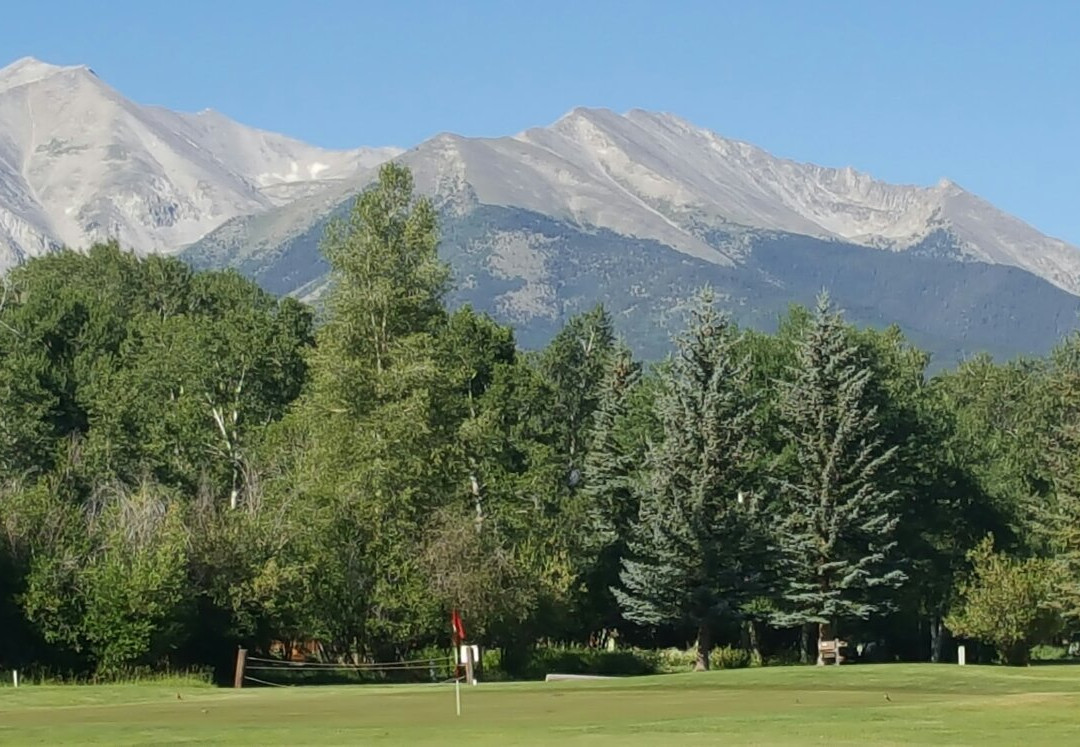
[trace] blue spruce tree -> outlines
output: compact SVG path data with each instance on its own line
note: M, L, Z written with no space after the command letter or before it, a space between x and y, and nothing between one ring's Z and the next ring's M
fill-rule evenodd
M715 310L710 292L700 296L687 330L677 341L677 353L656 406L664 438L649 449L639 515L630 537L619 588L613 590L627 619L645 625L693 626L697 634L697 669L707 669L718 622L738 618L741 606L757 592L761 576L762 539L750 501L742 494L753 459L750 430L754 408L745 362L735 358L737 332L727 318Z
M817 625L818 643L838 637L844 622L866 618L890 609L890 592L905 580L896 551L897 495L881 487L881 480L896 452L885 445L879 435L878 415L868 398L872 372L849 337L840 314L834 310L826 293L818 298L815 315L799 344L796 365L785 382L781 382L780 405L784 433L794 452L794 468L780 483L776 541L780 551L781 604L773 619L781 627Z

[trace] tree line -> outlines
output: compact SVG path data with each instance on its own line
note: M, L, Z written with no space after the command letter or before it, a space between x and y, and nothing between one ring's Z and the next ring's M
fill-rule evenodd
M977 355L952 370L928 376L929 358L898 331L855 328L823 293L814 309L793 307L771 334L739 328L707 289L688 301L669 359L647 365L635 359L603 307L573 316L543 351L519 351L512 330L467 307L447 309L448 267L437 258L438 216L402 166L388 165L322 243L333 281L315 310L293 299L276 299L233 272L194 272L174 258L135 256L112 243L33 259L4 278L0 312L0 666L81 674L202 665L226 667L237 644L265 652L273 641L320 640L329 656L395 659L448 639L448 611L460 608L473 638L513 659L540 643L696 646L701 669L716 644L743 646L759 660L782 655L813 661L819 640L871 641L886 658L940 661L957 639L981 643L983 655L1023 664L1034 643L1064 640L1078 631L1080 611L1080 336L1068 336L1050 356L999 363Z

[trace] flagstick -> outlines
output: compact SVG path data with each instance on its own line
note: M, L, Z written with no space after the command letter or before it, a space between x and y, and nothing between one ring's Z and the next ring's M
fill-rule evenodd
M464 642L464 628L457 610L453 609L451 612L451 625L452 633L451 638L453 651L455 670L455 690L456 708L457 716L461 716L460 679L460 662L461 646ZM467 665L469 660L467 656Z

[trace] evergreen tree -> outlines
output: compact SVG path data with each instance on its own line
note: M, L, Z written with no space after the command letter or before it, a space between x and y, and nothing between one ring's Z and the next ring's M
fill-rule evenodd
M572 317L540 355L540 369L545 379L552 387L553 402L550 414L560 434L560 448L566 459L568 485L572 488L579 486L594 412L598 404L601 387L615 343L614 328L610 314L601 306Z
M1073 334L1054 351L1039 420L1047 427L1039 441L1051 490L1049 494L1035 498L1032 512L1034 539L1039 549L1050 556L1057 568L1057 577L1061 583L1059 599L1065 620L1072 630L1080 632L1080 334Z
M741 489L751 480L748 469L753 460L750 430L754 405L747 387L748 371L743 361L735 358L736 332L729 320L715 310L711 293L704 292L692 312L688 331L679 338L677 354L657 404L664 439L650 448L647 461L648 477L643 489L639 519L634 528L621 575L622 586L614 591L627 619L645 625L692 625L697 633L697 669L707 669L717 623L738 617L741 606L758 591L762 574L759 560L763 549L751 509Z
M620 345L614 353L604 380L590 435L589 449L584 463L584 479L581 495L588 523L584 579L587 596L586 609L591 628L600 625L605 634L620 621L619 607L610 590L616 585L630 530L638 514L640 492L635 486L644 456L646 444L629 422L634 413L633 396L641 382L641 368L625 345Z
M633 360L630 349L621 344L613 356L604 380L590 438L590 447L585 462L583 493L588 499L589 517L595 540L601 546L609 546L623 539L637 514L633 477L640 464L640 445L631 441L635 434L627 433L626 422L632 404L630 398L641 379L641 365Z
M783 430L795 454L790 476L781 480L778 541L782 567L781 605L773 620L782 627L818 624L818 642L838 636L837 627L846 620L863 619L889 608L888 596L878 592L899 586L906 578L894 556L897 523L896 494L880 487L884 473L896 451L884 445L878 431L878 412L868 399L872 372L851 341L839 313L835 312L826 293L819 297L814 318L798 346L796 367L789 380L781 383L780 408L784 423Z

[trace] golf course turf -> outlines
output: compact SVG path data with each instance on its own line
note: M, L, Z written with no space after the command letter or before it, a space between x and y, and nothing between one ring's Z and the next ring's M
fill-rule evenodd
M1080 666L1005 667L940 665L858 665L841 667L795 667L735 670L595 681L548 683L488 683L462 688L462 717L455 716L453 685L391 686L318 686L232 690L182 684L0 687L0 744L250 744L254 745L465 744L473 745L626 744L1080 744Z

